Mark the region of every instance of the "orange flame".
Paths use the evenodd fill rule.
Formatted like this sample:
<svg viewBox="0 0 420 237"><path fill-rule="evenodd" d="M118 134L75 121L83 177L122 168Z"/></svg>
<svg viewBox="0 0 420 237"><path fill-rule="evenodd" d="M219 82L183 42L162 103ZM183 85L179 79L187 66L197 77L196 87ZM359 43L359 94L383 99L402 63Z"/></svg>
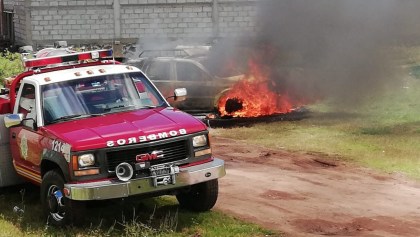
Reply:
<svg viewBox="0 0 420 237"><path fill-rule="evenodd" d="M287 113L292 111L293 106L287 95L281 95L273 91L276 86L274 82L270 80L270 75L269 70L263 70L262 67L253 61L249 61L249 73L240 81L233 85L231 89L221 97L218 104L219 112L221 116L244 117L254 117L265 116L280 113Z"/></svg>

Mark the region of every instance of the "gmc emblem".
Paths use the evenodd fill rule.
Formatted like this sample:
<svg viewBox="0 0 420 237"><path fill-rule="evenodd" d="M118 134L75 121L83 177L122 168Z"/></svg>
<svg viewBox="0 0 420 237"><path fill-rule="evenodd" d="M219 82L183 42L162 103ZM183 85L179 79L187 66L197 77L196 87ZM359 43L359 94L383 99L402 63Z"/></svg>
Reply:
<svg viewBox="0 0 420 237"><path fill-rule="evenodd" d="M164 156L163 151L159 150L158 150L150 153L140 154L136 156L136 162L143 162L153 160L154 160L165 157Z"/></svg>

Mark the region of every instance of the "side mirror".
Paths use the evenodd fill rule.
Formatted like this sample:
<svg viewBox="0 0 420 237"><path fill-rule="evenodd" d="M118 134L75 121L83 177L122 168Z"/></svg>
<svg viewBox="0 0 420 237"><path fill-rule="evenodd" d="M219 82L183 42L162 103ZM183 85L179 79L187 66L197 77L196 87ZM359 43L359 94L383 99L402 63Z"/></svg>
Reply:
<svg viewBox="0 0 420 237"><path fill-rule="evenodd" d="M174 100L177 101L184 101L186 99L187 93L187 89L185 88L178 88L174 90Z"/></svg>
<svg viewBox="0 0 420 237"><path fill-rule="evenodd" d="M14 126L21 125L23 119L23 115L21 114L8 114L10 115L6 115L4 118L5 127L9 128Z"/></svg>

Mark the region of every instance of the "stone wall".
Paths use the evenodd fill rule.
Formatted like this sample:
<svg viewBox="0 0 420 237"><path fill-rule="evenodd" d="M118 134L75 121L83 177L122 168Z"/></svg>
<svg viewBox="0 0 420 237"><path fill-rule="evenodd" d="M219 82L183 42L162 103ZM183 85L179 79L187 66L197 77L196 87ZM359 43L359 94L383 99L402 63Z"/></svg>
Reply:
<svg viewBox="0 0 420 237"><path fill-rule="evenodd" d="M195 39L201 41L217 37L236 36L242 34L252 34L255 30L256 0L59 0L5 0L5 5L10 4L14 5L16 37L17 44L50 44L57 40L66 40L70 43L109 43L116 39L125 42L135 42L139 39L145 38L160 39L164 38L174 40Z"/></svg>

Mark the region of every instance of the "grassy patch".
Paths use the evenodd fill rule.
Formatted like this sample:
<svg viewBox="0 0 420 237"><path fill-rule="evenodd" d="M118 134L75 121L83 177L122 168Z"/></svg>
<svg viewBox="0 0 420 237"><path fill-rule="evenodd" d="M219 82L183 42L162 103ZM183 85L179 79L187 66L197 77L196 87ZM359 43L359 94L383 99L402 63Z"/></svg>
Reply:
<svg viewBox="0 0 420 237"><path fill-rule="evenodd" d="M201 213L193 213L179 209L174 197L167 196L140 200L132 199L95 202L89 203L87 210L86 223L79 226L71 226L63 228L58 228L47 225L47 221L43 217L39 199L39 189L31 185L1 189L0 200L0 225L1 231L0 236L117 236L193 236L197 237L202 236L279 236L279 234L263 229L253 224L244 222L216 211ZM14 212L14 208L19 210Z"/></svg>
<svg viewBox="0 0 420 237"><path fill-rule="evenodd" d="M420 146L420 81L406 75L403 87L395 88L387 93L370 98L366 103L357 108L339 110L326 102L309 107L312 112L310 118L301 121L287 122L278 122L266 124L258 124L249 128L213 129L213 134L240 140L269 147L297 152L320 152L356 162L363 165L389 172L401 172L415 178L420 178L420 159L418 154Z"/></svg>

